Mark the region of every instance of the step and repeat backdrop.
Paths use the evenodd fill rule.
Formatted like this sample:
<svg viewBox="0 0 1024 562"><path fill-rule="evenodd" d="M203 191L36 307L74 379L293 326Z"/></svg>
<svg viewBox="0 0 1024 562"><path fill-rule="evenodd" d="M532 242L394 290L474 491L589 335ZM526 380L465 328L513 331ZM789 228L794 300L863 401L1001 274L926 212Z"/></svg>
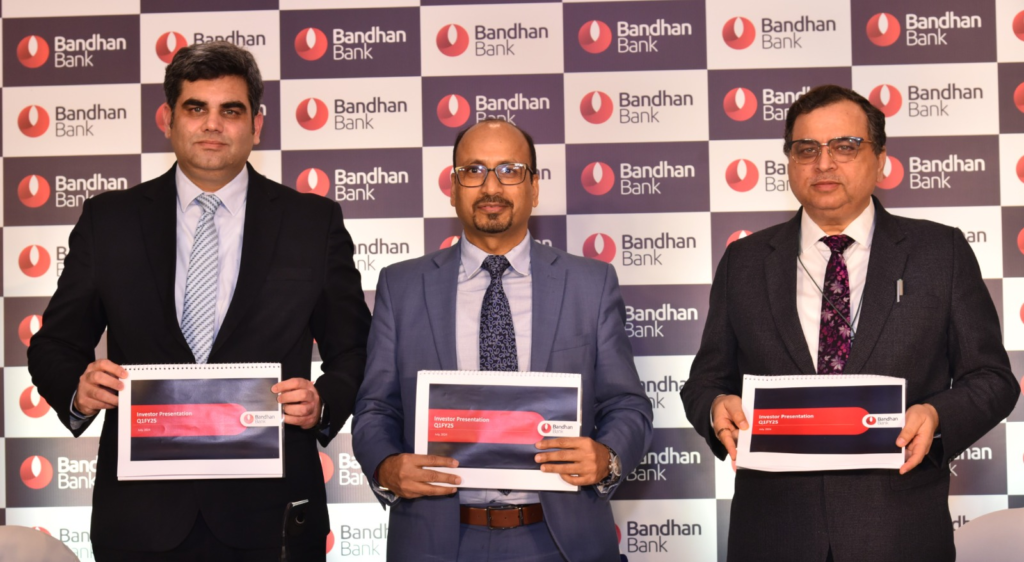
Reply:
<svg viewBox="0 0 1024 562"><path fill-rule="evenodd" d="M971 243L1003 322L1004 340L1018 373L1024 367L1024 0L768 2L759 1L499 2L456 0L4 0L0 30L0 131L3 383L0 394L0 523L33 526L58 538L85 560L92 560L89 525L99 423L74 440L31 384L24 354L63 268L68 236L87 197L129 187L167 171L175 158L156 120L165 66L181 46L224 39L253 51L266 81L264 136L250 160L260 172L296 189L336 200L344 210L369 303L381 268L458 243L459 224L448 201L452 143L457 130L490 116L508 120L532 133L537 143L542 195L530 228L536 241L615 265L621 282L636 363L655 412L653 448L613 500L622 561L724 561L734 474L730 464L717 461L686 420L677 391L685 384L706 316L713 268L730 242L790 217L799 205L790 192L781 139L788 105L819 83L848 85L867 97L887 115L889 158L877 195L893 213L938 221L962 228ZM952 527L996 510L1024 506L1024 405L950 465ZM344 433L320 453L332 524L326 547L329 560L384 560L388 524Z"/></svg>

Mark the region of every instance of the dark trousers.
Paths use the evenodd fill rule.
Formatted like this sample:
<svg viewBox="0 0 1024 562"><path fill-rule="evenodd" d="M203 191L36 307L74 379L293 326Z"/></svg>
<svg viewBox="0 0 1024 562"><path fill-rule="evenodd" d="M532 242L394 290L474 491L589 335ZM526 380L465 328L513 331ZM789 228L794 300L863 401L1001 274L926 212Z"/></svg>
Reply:
<svg viewBox="0 0 1024 562"><path fill-rule="evenodd" d="M170 551L164 552L140 552L111 549L94 548L95 559L99 562L279 562L281 558L281 547L265 549L236 549L221 542L213 533L200 513L189 534L182 543ZM326 541L315 552L289 547L289 562L324 562L326 555Z"/></svg>

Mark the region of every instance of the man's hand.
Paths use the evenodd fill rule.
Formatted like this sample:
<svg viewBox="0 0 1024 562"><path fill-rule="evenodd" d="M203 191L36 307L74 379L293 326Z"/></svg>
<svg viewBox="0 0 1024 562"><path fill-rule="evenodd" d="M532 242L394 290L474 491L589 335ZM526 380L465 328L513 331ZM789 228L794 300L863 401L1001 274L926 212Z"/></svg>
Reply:
<svg viewBox="0 0 1024 562"><path fill-rule="evenodd" d="M906 461L899 470L900 474L905 474L921 463L930 450L936 431L939 425L939 416L937 410L929 404L919 404L910 407L907 411L905 425L896 442L897 447L906 447L905 453Z"/></svg>
<svg viewBox="0 0 1024 562"><path fill-rule="evenodd" d="M558 451L535 454L535 462L541 463L541 472L559 473L563 480L573 485L580 486L596 484L606 478L609 472L609 465L610 453L607 447L587 437L544 439L535 445L540 450L553 449L562 449ZM557 461L566 462L569 464L543 464Z"/></svg>
<svg viewBox="0 0 1024 562"><path fill-rule="evenodd" d="M725 447L733 462L735 462L737 452L736 448L740 429L745 430L749 427L746 419L742 411L742 405L741 398L736 395L723 395L718 397L713 401L711 409L712 413L712 428L716 436Z"/></svg>
<svg viewBox="0 0 1024 562"><path fill-rule="evenodd" d="M120 366L106 359L102 359L89 364L80 378L76 395L73 402L74 408L80 413L86 416L95 416L100 410L116 408L118 404L117 391L124 390L124 385L120 379L128 378L128 373Z"/></svg>
<svg viewBox="0 0 1024 562"><path fill-rule="evenodd" d="M282 404L282 411L284 415L284 423L296 425L304 429L309 429L319 424L321 412L321 401L315 385L309 380L299 377L294 377L273 385L271 391L278 394L278 403Z"/></svg>
<svg viewBox="0 0 1024 562"><path fill-rule="evenodd" d="M425 496L439 496L448 495L458 492L457 488L437 486L429 483L433 482L459 485L462 479L455 475L428 469L422 467L440 467L455 468L459 465L457 459L435 455L420 455L403 453L390 456L380 463L377 472L377 482L399 497L409 499Z"/></svg>

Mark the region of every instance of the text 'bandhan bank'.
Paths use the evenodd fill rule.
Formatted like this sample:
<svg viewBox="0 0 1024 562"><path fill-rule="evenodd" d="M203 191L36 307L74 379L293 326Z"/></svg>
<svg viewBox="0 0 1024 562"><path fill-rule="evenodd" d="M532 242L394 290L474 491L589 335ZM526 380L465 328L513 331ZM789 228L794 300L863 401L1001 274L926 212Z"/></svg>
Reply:
<svg viewBox="0 0 1024 562"><path fill-rule="evenodd" d="M661 194L661 179L675 179L692 178L697 174L694 165L675 165L663 160L653 166L634 165L626 162L620 163L620 194L625 195L648 195Z"/></svg>
<svg viewBox="0 0 1024 562"><path fill-rule="evenodd" d="M770 18L762 18L761 22L762 40L762 49L768 50L803 49L801 42L803 33L828 32L833 32L837 30L837 24L835 20L829 19L820 20L804 15L794 20L778 20Z"/></svg>
<svg viewBox="0 0 1024 562"><path fill-rule="evenodd" d="M476 56L515 56L515 45L512 40L525 40L548 39L550 35L548 27L527 27L518 22L507 28L478 25L474 27L474 51Z"/></svg>
<svg viewBox="0 0 1024 562"><path fill-rule="evenodd" d="M546 97L532 97L526 96L521 93L516 93L510 98L493 98L482 95L475 96L475 118L477 123L486 119L501 119L515 125L516 111L522 111L551 110L551 100Z"/></svg>
<svg viewBox="0 0 1024 562"><path fill-rule="evenodd" d="M378 44L394 44L407 42L407 33L403 30L384 30L377 26L373 26L369 30L361 31L348 31L337 28L333 30L333 60L373 60L372 46Z"/></svg>
<svg viewBox="0 0 1024 562"><path fill-rule="evenodd" d="M127 108L106 108L97 103L86 109L79 109L55 106L55 137L73 137L94 136L93 128L94 121L109 120L124 120L128 118Z"/></svg>
<svg viewBox="0 0 1024 562"><path fill-rule="evenodd" d="M694 97L689 94L673 94L661 89L654 95L639 95L623 92L619 92L619 123L660 123L659 112L656 108L671 107L681 107L694 105Z"/></svg>
<svg viewBox="0 0 1024 562"><path fill-rule="evenodd" d="M77 68L94 66L92 58L94 52L101 51L119 51L128 50L127 38L119 37L104 37L98 33L94 33L91 37L84 39L78 39L54 36L54 67L59 68Z"/></svg>
<svg viewBox="0 0 1024 562"><path fill-rule="evenodd" d="M334 123L336 130L371 130L375 129L372 116L378 114L408 113L408 104L404 101L388 101L376 96L369 101L361 101L353 102L342 99L336 99L334 103L335 118Z"/></svg>
<svg viewBox="0 0 1024 562"><path fill-rule="evenodd" d="M616 26L617 36L617 53L646 53L659 52L657 40L662 37L679 37L693 35L693 30L691 24L685 23L668 22L660 17L654 23L631 23L627 21L618 21Z"/></svg>
<svg viewBox="0 0 1024 562"><path fill-rule="evenodd" d="M367 172L362 171L350 172L344 169L337 169L334 174L335 196L336 201L369 201L376 200L374 192L378 186L387 185L408 184L410 180L408 171L388 171L378 166Z"/></svg>
<svg viewBox="0 0 1024 562"><path fill-rule="evenodd" d="M906 45L911 46L921 46L948 45L946 31L953 29L979 29L983 27L981 17L977 15L958 15L951 11L947 11L941 16L920 16L909 12L905 17L906 37Z"/></svg>
<svg viewBox="0 0 1024 562"><path fill-rule="evenodd" d="M627 266L663 266L662 255L658 250L675 249L690 249L698 247L696 237L671 236L668 232L663 232L659 237L645 237L626 234L622 235L622 265Z"/></svg>

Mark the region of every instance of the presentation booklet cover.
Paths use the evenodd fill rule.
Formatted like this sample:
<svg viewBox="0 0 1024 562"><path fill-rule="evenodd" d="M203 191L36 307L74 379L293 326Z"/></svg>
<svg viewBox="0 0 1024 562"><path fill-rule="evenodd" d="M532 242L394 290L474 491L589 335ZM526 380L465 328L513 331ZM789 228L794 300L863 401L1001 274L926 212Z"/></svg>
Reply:
<svg viewBox="0 0 1024 562"><path fill-rule="evenodd" d="M904 450L895 443L904 425L905 401L905 379L873 375L812 375L764 376L744 375L742 407L750 428L740 433L736 467L770 471L807 471L875 468L898 469L904 462Z"/></svg>
<svg viewBox="0 0 1024 562"><path fill-rule="evenodd" d="M123 365L129 374L119 395L118 422L118 480L282 477L283 471L283 442L281 409L271 388L281 379L281 364L181 364L175 365Z"/></svg>
<svg viewBox="0 0 1024 562"><path fill-rule="evenodd" d="M512 372L419 371L417 379L415 453L451 457L460 461L457 469L438 468L434 470L457 474L463 479L460 487L477 488L576 491L578 487L567 483L557 474L541 472L533 457L540 452L534 445L545 439L580 436L581 374Z"/></svg>

